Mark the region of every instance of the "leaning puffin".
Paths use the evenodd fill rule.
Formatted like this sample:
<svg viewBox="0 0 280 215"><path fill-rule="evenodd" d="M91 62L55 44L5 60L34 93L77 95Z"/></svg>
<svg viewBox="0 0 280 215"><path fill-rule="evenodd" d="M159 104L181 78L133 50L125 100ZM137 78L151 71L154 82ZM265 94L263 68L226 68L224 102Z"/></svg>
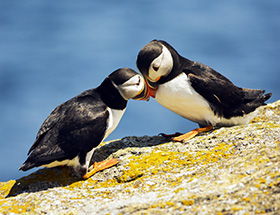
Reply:
<svg viewBox="0 0 280 215"><path fill-rule="evenodd" d="M88 90L69 100L55 108L41 126L34 143L31 147L28 153L29 157L19 169L25 171L35 167L52 167L65 165L70 166L84 179L91 177L96 172L112 166L118 163L118 159L113 159L95 163L92 169L89 168L91 158L95 149L117 126L126 109L127 101L131 98L138 100L148 100L146 85L144 79L137 73L133 70L128 68L121 68L109 75L98 88Z"/></svg>
<svg viewBox="0 0 280 215"><path fill-rule="evenodd" d="M190 139L199 133L213 129L213 127L230 126L242 124L246 124L255 116L257 107L265 105L264 102L270 98L272 94L270 93L264 95L264 90L242 88L235 86L232 82L222 75L211 68L201 63L189 60L179 55L177 51L165 41L159 40L153 40L142 48L139 53L137 59L137 65L138 69L143 75L147 83L149 90L149 95L155 98L155 100L163 106L181 116L199 124L200 128L194 130L188 133L173 138L173 140L183 142Z"/></svg>

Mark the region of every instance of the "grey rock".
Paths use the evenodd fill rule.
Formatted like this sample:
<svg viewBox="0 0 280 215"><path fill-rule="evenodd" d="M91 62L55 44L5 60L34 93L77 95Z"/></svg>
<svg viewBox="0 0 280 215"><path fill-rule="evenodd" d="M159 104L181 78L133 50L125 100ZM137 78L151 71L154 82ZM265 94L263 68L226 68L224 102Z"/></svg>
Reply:
<svg viewBox="0 0 280 215"><path fill-rule="evenodd" d="M103 143L95 152L93 156L93 162L117 157L120 161L116 166L97 173L86 181L82 181L73 175L71 170L67 168L42 169L26 177L6 182L0 182L0 213L5 214L110 214L253 214L261 213L278 214L280 207L280 100L261 108L258 116L247 125L220 128L200 135L185 143L176 143L159 136L128 137L118 140Z"/></svg>

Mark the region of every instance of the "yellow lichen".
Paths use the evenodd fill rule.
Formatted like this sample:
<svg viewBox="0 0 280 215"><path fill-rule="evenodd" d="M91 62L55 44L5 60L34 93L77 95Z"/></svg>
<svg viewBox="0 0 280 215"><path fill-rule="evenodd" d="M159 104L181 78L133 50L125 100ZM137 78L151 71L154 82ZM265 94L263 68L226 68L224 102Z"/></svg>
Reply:
<svg viewBox="0 0 280 215"><path fill-rule="evenodd" d="M190 199L188 200L182 200L182 204L187 205L185 206L190 206L194 204L194 200Z"/></svg>
<svg viewBox="0 0 280 215"><path fill-rule="evenodd" d="M250 202L252 200L250 198L246 197L244 197L243 200L247 202Z"/></svg>
<svg viewBox="0 0 280 215"><path fill-rule="evenodd" d="M4 200L3 199L0 203L0 213L11 213L20 214L28 212L30 213L34 212L35 204L36 206L36 200L38 199L33 199L29 198L31 199L26 199L28 200L21 204L20 205L16 199L13 199L9 200L9 205L5 203L8 202L8 201Z"/></svg>
<svg viewBox="0 0 280 215"><path fill-rule="evenodd" d="M176 204L173 202L168 201L167 200L166 205L170 206L174 206Z"/></svg>
<svg viewBox="0 0 280 215"><path fill-rule="evenodd" d="M241 140L237 137L229 141L225 138L224 142L218 142L219 137L214 140L202 135L197 137L198 147L191 150L187 145L185 152L183 147L174 150L174 143L167 143L153 146L129 157L121 162L117 168L121 172L109 179L105 177L96 179L92 178L85 181L76 181L79 179L71 177L73 171L52 169L42 170L16 181L0 183L0 214L13 213L17 214L28 213L38 213L35 208L51 202L42 198L47 191L38 190L38 200L30 191L42 182L48 182L51 186L58 186L60 191L64 189L66 191L58 201L63 205L68 205L75 202L80 205L85 204L84 198L94 201L100 199L114 199L117 195L122 197L131 196L136 192L140 193L154 192L157 197L152 203L148 202L144 203L145 208L159 208L154 211L162 211L172 208L171 213L175 211L202 213L209 208L203 208L204 202L214 200L210 203L221 205L229 200L237 200L235 204L227 204L225 211L220 208L214 208L213 213L219 214L236 212L246 214L247 208L259 210L255 213L263 213L266 208L272 208L271 204L278 200L271 197L279 190L280 178L278 167L280 143L278 139L268 140L269 145L264 140L266 132L279 131L279 123L267 122L268 116L263 114L254 119L266 121L262 123L255 123L243 128L251 132ZM228 132L232 132L231 135L237 134L244 129L238 126L236 130L222 129L212 131L210 135L222 136ZM279 113L279 108L266 107L271 113ZM128 153L130 148L121 149ZM52 189L53 195L56 195L56 189ZM107 151L103 148L99 148L100 152ZM67 193L73 194L70 198ZM73 206L73 214L76 206ZM258 131L253 134L254 129ZM9 198L4 199L8 194ZM244 149L249 144L249 148ZM240 190L235 188L240 186ZM25 191L30 192L26 195Z"/></svg>
<svg viewBox="0 0 280 215"><path fill-rule="evenodd" d="M232 209L234 211L238 211L243 209L243 207L235 206L233 206Z"/></svg>
<svg viewBox="0 0 280 215"><path fill-rule="evenodd" d="M212 149L208 150L203 150L192 153L186 152L167 152L159 149L155 151L137 156L134 155L129 158L130 162L125 167L126 170L124 171L122 176L118 178L118 182L121 183L131 181L136 179L146 174L151 174L155 175L161 173L172 172L173 168L183 168L191 170L199 165L206 165L210 163L214 163L219 161L222 159L227 159L234 154L234 150L232 146L224 143L221 143ZM181 179L177 180L177 184L183 180ZM193 179L189 179L190 182Z"/></svg>
<svg viewBox="0 0 280 215"><path fill-rule="evenodd" d="M9 180L11 181L4 182L0 182L0 199L2 199L6 197L9 193L12 188L16 182L15 180Z"/></svg>

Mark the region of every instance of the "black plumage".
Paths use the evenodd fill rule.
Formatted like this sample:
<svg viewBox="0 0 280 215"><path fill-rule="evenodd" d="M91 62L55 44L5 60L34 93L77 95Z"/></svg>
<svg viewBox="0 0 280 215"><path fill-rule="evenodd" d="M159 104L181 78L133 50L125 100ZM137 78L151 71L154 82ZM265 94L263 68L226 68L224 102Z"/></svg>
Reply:
<svg viewBox="0 0 280 215"><path fill-rule="evenodd" d="M97 147L104 137L107 125L108 115L109 115L106 104L101 100L101 96L98 92L98 89L93 89L86 91L55 108L50 115L45 121L41 127L34 143L28 152L29 156L27 160L19 169L25 171L32 168L48 164L55 161L62 161L66 159L72 160L74 157L79 156L79 160L82 166L85 164L86 154L95 147ZM82 172L86 170L78 170Z"/></svg>
<svg viewBox="0 0 280 215"><path fill-rule="evenodd" d="M156 88L161 85L170 81L184 72L188 77L191 85L195 91L205 98L212 110L217 116L229 119L233 117L242 116L252 112L260 106L265 105L265 101L269 99L272 95L272 93L264 94L265 90L253 89L249 89L238 87L235 85L228 79L213 69L203 64L183 57L170 45L166 42L161 40L154 40L142 48L138 55L137 62L137 66L139 70L145 77L149 77L149 69L154 59L161 55L163 49L162 44L168 49L172 56L173 64L172 69L166 76L162 76L157 82L153 82L147 78L146 80L152 88ZM197 122L202 126L206 126L208 123L206 118L205 122Z"/></svg>
<svg viewBox="0 0 280 215"><path fill-rule="evenodd" d="M253 89L249 89L238 87L229 80L211 68L205 65L200 63L194 62L193 65L183 69L182 71L187 74L190 80L192 87L201 95L207 100L215 114L219 116L228 119L232 117L241 116L248 114L253 111L260 106L265 105L265 101L271 97L271 93L263 95L266 90Z"/></svg>
<svg viewBox="0 0 280 215"><path fill-rule="evenodd" d="M42 125L38 133L35 141L28 153L29 157L19 169L25 171L35 167L45 166L55 162L61 162L67 160L71 160L77 157L79 165L74 167L77 172L82 175L86 174L88 167L86 164L86 159L87 153L97 147L104 138L109 125L109 109L120 110L125 110L127 104L127 100L123 98L116 86L120 85L128 80L132 77L138 74L133 70L126 68L122 68L114 72L104 80L100 86L86 91L65 102L54 109Z"/></svg>

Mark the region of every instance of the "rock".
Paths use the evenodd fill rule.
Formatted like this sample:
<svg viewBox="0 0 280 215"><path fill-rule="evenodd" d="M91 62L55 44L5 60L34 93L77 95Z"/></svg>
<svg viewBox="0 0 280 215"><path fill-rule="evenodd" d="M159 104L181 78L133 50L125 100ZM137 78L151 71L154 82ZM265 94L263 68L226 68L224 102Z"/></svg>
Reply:
<svg viewBox="0 0 280 215"><path fill-rule="evenodd" d="M75 177L70 169L64 168L41 169L23 178L0 183L0 213L5 214L13 213L18 214L24 213L31 214L256 214L260 213L279 214L280 208L280 100L259 109L261 113L247 125L222 128L202 134L185 143L173 143L160 136L128 137L114 141L103 143L94 153L93 160L98 161L110 158L117 158L121 160L118 165L98 173L86 181L82 181Z"/></svg>

